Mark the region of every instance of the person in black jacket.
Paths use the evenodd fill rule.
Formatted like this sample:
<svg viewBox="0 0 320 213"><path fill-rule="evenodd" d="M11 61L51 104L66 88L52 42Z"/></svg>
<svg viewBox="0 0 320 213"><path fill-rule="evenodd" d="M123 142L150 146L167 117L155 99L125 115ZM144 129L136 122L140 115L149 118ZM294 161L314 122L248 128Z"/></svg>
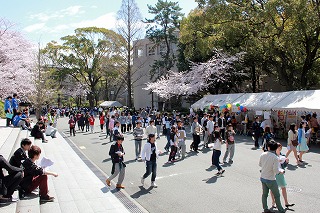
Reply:
<svg viewBox="0 0 320 213"><path fill-rule="evenodd" d="M2 198L0 198L0 203L16 201L12 198L12 195L17 187L20 183L23 177L23 172L22 168L15 167L9 164L5 158L1 155L0 156L0 195L2 195ZM5 169L8 171L9 175L5 176L4 177L3 170L1 169Z"/></svg>
<svg viewBox="0 0 320 213"><path fill-rule="evenodd" d="M218 125L220 129L220 133L223 140L225 140L225 135L227 124L226 120L223 113L222 114L221 112L220 117L218 120Z"/></svg>
<svg viewBox="0 0 320 213"><path fill-rule="evenodd" d="M32 143L30 139L26 138L22 140L20 144L20 148L17 149L11 157L9 161L9 163L13 166L20 168L22 164L23 161L27 159L27 157L26 150L27 152L30 148Z"/></svg>
<svg viewBox="0 0 320 213"><path fill-rule="evenodd" d="M50 202L54 201L54 197L49 196L48 193L48 179L47 175L51 175L57 178L58 174L53 172L48 171L44 171L43 168L39 167L34 162L40 158L41 151L40 147L33 145L28 152L29 158L28 158L23 162L24 172L24 177L20 184L21 187L24 192L28 194L30 193L38 187L39 187L40 201L41 202Z"/></svg>
<svg viewBox="0 0 320 213"><path fill-rule="evenodd" d="M48 142L47 141L44 136L44 131L43 133L42 129L44 125L45 124L41 121L40 121L35 125L34 125L33 129L31 131L31 136L35 138L36 139L42 139L42 142L44 143Z"/></svg>
<svg viewBox="0 0 320 213"><path fill-rule="evenodd" d="M111 157L113 165L112 168L111 175L106 181L107 185L110 186L111 184L111 182L109 182L119 174L118 179L118 181L116 185L116 188L120 189L125 188L122 184L123 181L125 176L125 169L126 165L123 163L124 159L123 157L125 153L122 144L125 138L121 135L118 135L115 143L111 145L110 149L109 154Z"/></svg>

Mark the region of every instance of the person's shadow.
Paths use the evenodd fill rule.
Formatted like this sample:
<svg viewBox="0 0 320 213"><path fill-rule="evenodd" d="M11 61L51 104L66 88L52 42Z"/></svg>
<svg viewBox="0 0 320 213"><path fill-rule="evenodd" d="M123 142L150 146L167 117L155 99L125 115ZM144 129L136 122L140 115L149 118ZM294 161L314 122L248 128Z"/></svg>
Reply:
<svg viewBox="0 0 320 213"><path fill-rule="evenodd" d="M150 192L153 187L149 186L151 187L147 188L147 189L142 186L139 186L140 190L141 191L138 191L130 196L135 199L148 194L153 194Z"/></svg>

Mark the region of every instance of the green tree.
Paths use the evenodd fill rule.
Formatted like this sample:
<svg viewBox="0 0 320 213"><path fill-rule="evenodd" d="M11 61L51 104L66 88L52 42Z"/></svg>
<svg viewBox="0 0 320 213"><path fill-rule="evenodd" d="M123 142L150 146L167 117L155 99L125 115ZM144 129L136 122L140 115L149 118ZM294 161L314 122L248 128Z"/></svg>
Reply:
<svg viewBox="0 0 320 213"><path fill-rule="evenodd" d="M179 7L178 2L158 0L155 6L148 5L148 12L154 15L154 18L150 19L145 19L145 23L148 23L146 34L147 38L154 43L155 47L160 46L161 48L165 48L165 51L161 51L161 59L156 61L152 67L151 73L153 77L156 71L160 73L159 76L161 76L173 67L175 63L176 58L172 49L172 45L178 43L178 32L181 20L184 14L179 11L183 10Z"/></svg>
<svg viewBox="0 0 320 213"><path fill-rule="evenodd" d="M211 44L209 50L212 46L221 47L229 52L238 52L243 51L247 52L246 59L247 64L251 67L251 74L252 88L254 92L259 85L259 75L265 73L272 77L280 84L284 86L287 90L300 89L307 89L314 88L318 82L319 66L319 54L320 14L319 1L315 0L310 1L304 0L278 0L256 1L228 0L229 1L205 0L198 0L199 6L198 11L190 15L186 21L182 23L181 41L186 44L186 55L191 58L201 52L201 57L205 59L207 55L202 44ZM188 28L193 32L188 34ZM199 27L199 22L203 23Z"/></svg>
<svg viewBox="0 0 320 213"><path fill-rule="evenodd" d="M63 44L61 45L56 42L52 42L48 43L44 51L48 56L57 70L59 75L64 76L70 76L89 90L87 96L91 107L97 105L99 98L99 82L103 80L106 75L104 72L107 71L105 62L110 62L112 58L114 58L123 52L125 42L123 37L111 30L94 27L90 27L86 28L79 28L75 30L75 35L69 35L61 38Z"/></svg>

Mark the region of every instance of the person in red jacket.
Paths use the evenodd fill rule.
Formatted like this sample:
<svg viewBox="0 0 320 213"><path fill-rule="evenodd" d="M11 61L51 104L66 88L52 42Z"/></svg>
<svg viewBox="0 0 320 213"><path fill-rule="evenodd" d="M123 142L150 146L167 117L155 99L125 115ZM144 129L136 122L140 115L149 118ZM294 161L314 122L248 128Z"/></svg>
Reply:
<svg viewBox="0 0 320 213"><path fill-rule="evenodd" d="M89 122L91 133L93 133L94 129L94 124L95 120L94 115L91 115L89 118Z"/></svg>
<svg viewBox="0 0 320 213"><path fill-rule="evenodd" d="M103 112L101 112L99 116L100 125L101 131L102 132L103 132L103 128L105 121L105 117Z"/></svg>

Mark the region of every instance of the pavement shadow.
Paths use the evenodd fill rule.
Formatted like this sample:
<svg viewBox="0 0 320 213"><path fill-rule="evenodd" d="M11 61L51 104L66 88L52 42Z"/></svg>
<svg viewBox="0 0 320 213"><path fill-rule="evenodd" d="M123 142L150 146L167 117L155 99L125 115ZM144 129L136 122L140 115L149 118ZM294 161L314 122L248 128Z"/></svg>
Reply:
<svg viewBox="0 0 320 213"><path fill-rule="evenodd" d="M111 158L106 158L108 159L105 159L101 162L104 163L111 161Z"/></svg>
<svg viewBox="0 0 320 213"><path fill-rule="evenodd" d="M298 167L298 165L296 165L288 164L286 168L288 170L293 171L297 169Z"/></svg>
<svg viewBox="0 0 320 213"><path fill-rule="evenodd" d="M109 141L109 142L102 143L101 145L106 145L110 143L113 143L113 141Z"/></svg>
<svg viewBox="0 0 320 213"><path fill-rule="evenodd" d="M149 186L151 187L147 188L147 189L142 186L139 186L140 190L141 191L138 191L130 196L134 199L135 199L148 194L153 194L150 192L153 187Z"/></svg>
<svg viewBox="0 0 320 213"><path fill-rule="evenodd" d="M136 162L136 159L133 159L131 160L126 161L123 163L128 164Z"/></svg>
<svg viewBox="0 0 320 213"><path fill-rule="evenodd" d="M209 168L205 169L205 170L209 172L213 171L216 167L213 165L212 164Z"/></svg>
<svg viewBox="0 0 320 213"><path fill-rule="evenodd" d="M203 152L204 154L209 152L212 151L210 148L203 147L201 150L202 154Z"/></svg>
<svg viewBox="0 0 320 213"><path fill-rule="evenodd" d="M104 187L100 189L103 193L107 193L111 191L110 190L109 188L105 186L106 187Z"/></svg>
<svg viewBox="0 0 320 213"><path fill-rule="evenodd" d="M175 163L165 163L161 166L164 167L170 167L175 165Z"/></svg>
<svg viewBox="0 0 320 213"><path fill-rule="evenodd" d="M212 177L207 179L201 180L204 181L208 184L212 184L216 182L218 178L218 176L214 176Z"/></svg>

